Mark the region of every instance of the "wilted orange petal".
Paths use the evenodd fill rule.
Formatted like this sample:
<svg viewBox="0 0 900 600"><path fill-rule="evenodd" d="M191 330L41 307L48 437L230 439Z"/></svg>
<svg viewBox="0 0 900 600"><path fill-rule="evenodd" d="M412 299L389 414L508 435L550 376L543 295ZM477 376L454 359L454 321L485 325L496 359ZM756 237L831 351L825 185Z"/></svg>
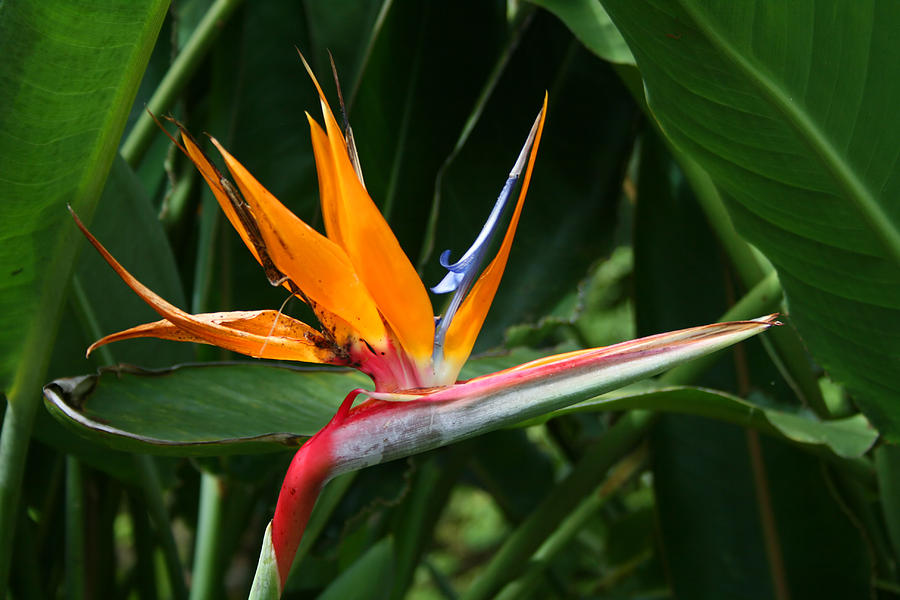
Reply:
<svg viewBox="0 0 900 600"><path fill-rule="evenodd" d="M546 93L517 203L509 225L497 254L478 279L460 307L448 329L444 349L445 360L456 365L462 365L470 354L495 295L505 268L527 191L542 132L547 106L547 98Z"/></svg>
<svg viewBox="0 0 900 600"><path fill-rule="evenodd" d="M266 316L256 321L252 318L244 320L243 328L225 325L214 319L204 319L191 315L169 303L132 276L100 243L84 226L73 211L73 216L77 225L92 244L106 261L131 289L167 321L190 336L210 344L251 355L254 350L263 352L263 346L273 342L268 336L268 332L262 333L266 322ZM285 330L297 332L305 336L305 330L292 328L290 323ZM309 339L309 343L315 343L314 339ZM272 318L269 322L271 328Z"/></svg>
<svg viewBox="0 0 900 600"><path fill-rule="evenodd" d="M344 251L336 244L310 227L290 211L267 190L233 157L216 140L212 139L253 213L269 254L276 267L286 275L316 304L340 317L373 346L383 346L386 342L386 332L375 303Z"/></svg>
<svg viewBox="0 0 900 600"><path fill-rule="evenodd" d="M218 325L250 335L236 337L214 345L257 358L336 364L346 362L338 358L322 334L302 322L273 310L258 311L235 311L192 315L193 320L209 325ZM208 338L195 335L176 326L166 319L155 322L140 325L106 336L88 347L87 354L99 347L112 342L145 337L196 343L212 343Z"/></svg>
<svg viewBox="0 0 900 600"><path fill-rule="evenodd" d="M312 124L314 148L317 162L330 158L330 164L319 167L320 174L324 168L330 175L325 186L320 188L322 207L328 235L346 251L356 271L376 302L379 310L389 324L407 353L421 360L430 359L433 350L434 334L434 314L428 294L417 273L382 215L371 199L357 176L348 156L345 140L321 89L311 70L304 60L305 65L318 91L324 116L329 152L325 151L324 139Z"/></svg>

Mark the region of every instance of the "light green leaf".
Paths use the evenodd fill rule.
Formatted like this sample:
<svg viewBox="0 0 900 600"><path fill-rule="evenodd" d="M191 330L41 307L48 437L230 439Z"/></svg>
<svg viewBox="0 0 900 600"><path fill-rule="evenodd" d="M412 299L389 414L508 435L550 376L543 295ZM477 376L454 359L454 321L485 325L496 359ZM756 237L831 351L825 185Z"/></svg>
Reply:
<svg viewBox="0 0 900 600"><path fill-rule="evenodd" d="M597 0L529 0L529 1L550 11L560 19L587 48L603 59L614 63L633 66L635 61L628 46L602 6Z"/></svg>
<svg viewBox="0 0 900 600"><path fill-rule="evenodd" d="M31 370L45 363L48 337L52 338L79 235L65 209L68 202L88 222L102 190L134 95L168 4L165 0L116 3L44 1L8 1L0 5L0 157L0 243L0 315L0 388L8 391L16 369L26 363Z"/></svg>
<svg viewBox="0 0 900 600"><path fill-rule="evenodd" d="M858 458L870 450L878 438L878 433L861 413L847 418L823 421L806 412L793 413L756 404L724 392L696 387L654 387L652 383L644 382L566 408L546 416L542 420L573 412L643 409L697 415L732 423L757 430L801 444L827 447L837 455L846 458Z"/></svg>
<svg viewBox="0 0 900 600"><path fill-rule="evenodd" d="M900 193L900 121L894 116L900 101L900 80L895 76L900 50L893 37L900 28L900 4L893 2L769 1L752 3L643 0L604 0L604 5L631 48L644 79L649 108L672 143L707 170L725 197L738 231L763 251L776 267L788 300L790 313L813 355L837 381L845 384L865 412L890 440L900 440L900 407L897 403L900 359L900 203L895 201Z"/></svg>

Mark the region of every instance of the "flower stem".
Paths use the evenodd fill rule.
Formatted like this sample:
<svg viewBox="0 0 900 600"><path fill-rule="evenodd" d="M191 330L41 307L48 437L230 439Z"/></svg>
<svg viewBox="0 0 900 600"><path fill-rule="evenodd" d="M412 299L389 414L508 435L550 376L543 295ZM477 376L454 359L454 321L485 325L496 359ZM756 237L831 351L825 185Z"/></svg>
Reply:
<svg viewBox="0 0 900 600"><path fill-rule="evenodd" d="M85 522L82 467L78 459L72 456L66 456L66 496L65 519L65 558L66 600L79 600L85 597L85 558L84 520Z"/></svg>
<svg viewBox="0 0 900 600"><path fill-rule="evenodd" d="M583 530L586 522L593 516L620 487L645 467L648 455L647 445L644 444L621 460L613 469L607 478L597 491L589 494L574 511L569 514L531 557L524 557L528 562L529 568L522 577L508 585L496 596L497 600L509 600L532 597L539 587L539 582L546 568L557 554L566 547L570 540Z"/></svg>
<svg viewBox="0 0 900 600"><path fill-rule="evenodd" d="M178 95L197 70L212 44L222 29L223 24L240 4L242 0L217 0L206 13L187 43L178 55L147 104L147 109L154 113L161 113L170 109ZM120 153L129 165L133 167L138 164L149 145L156 127L155 123L148 113L144 111L138 119L120 149Z"/></svg>
<svg viewBox="0 0 900 600"><path fill-rule="evenodd" d="M501 585L515 576L528 564L527 560L541 545L565 518L569 516L583 498L593 490L599 477L624 455L635 446L656 419L656 414L648 411L632 411L623 415L621 419L590 447L566 479L559 483L541 503L506 541L483 572L463 595L461 600L480 600L493 597Z"/></svg>
<svg viewBox="0 0 900 600"><path fill-rule="evenodd" d="M712 228L730 259L742 283L749 289L757 285L773 272L773 267L745 241L737 233L717 188L707 172L686 155L674 150L675 156L694 192L694 196L705 213ZM820 417L827 418L829 414L816 379L810 367L803 344L795 330L789 326L771 332L770 338L763 342L787 381L799 398L811 407Z"/></svg>
<svg viewBox="0 0 900 600"><path fill-rule="evenodd" d="M36 397L40 388L45 370L45 365L25 365L24 381L14 387L8 397L0 439L0 592L6 590L13 549L13 538L16 527L24 468L34 419L39 402Z"/></svg>
<svg viewBox="0 0 900 600"><path fill-rule="evenodd" d="M221 589L218 567L220 540L222 507L224 494L222 488L222 480L217 476L203 471L201 477L200 496L198 514L198 520L192 572L192 582L189 600L205 600L220 597Z"/></svg>
<svg viewBox="0 0 900 600"><path fill-rule="evenodd" d="M169 581L173 596L178 600L186 600L188 596L187 589L183 574L184 572L179 557L162 496L158 472L152 457L145 455L134 455L134 459L136 470L139 475L150 517L157 531L165 560Z"/></svg>

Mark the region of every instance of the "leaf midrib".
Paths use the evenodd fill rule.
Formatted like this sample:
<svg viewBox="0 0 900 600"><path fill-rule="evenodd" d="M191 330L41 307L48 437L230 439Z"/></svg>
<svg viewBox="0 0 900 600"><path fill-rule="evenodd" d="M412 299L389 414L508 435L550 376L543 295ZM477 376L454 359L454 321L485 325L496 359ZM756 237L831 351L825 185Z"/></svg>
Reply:
<svg viewBox="0 0 900 600"><path fill-rule="evenodd" d="M807 144L854 206L864 222L878 239L895 266L900 267L900 232L877 201L876 196L858 176L844 156L840 153L830 139L798 104L791 102L787 93L767 72L739 52L714 22L686 0L676 0L700 31L706 36L708 42L738 69L749 83L754 84L761 93L787 120Z"/></svg>

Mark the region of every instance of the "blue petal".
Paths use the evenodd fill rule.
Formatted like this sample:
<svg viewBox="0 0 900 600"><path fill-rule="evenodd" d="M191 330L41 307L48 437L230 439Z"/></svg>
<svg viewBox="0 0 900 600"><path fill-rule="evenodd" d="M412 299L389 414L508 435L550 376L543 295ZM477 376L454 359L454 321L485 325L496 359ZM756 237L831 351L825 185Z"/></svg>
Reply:
<svg viewBox="0 0 900 600"><path fill-rule="evenodd" d="M451 322L456 313L478 276L485 260L495 234L503 220L503 215L526 163L528 153L533 143L540 116L539 114L526 141L484 225L472 245L457 262L450 264L450 250L445 250L440 257L440 264L448 270L447 274L431 291L438 294L454 292L447 310L439 320L435 335L435 359L440 361L445 336Z"/></svg>

